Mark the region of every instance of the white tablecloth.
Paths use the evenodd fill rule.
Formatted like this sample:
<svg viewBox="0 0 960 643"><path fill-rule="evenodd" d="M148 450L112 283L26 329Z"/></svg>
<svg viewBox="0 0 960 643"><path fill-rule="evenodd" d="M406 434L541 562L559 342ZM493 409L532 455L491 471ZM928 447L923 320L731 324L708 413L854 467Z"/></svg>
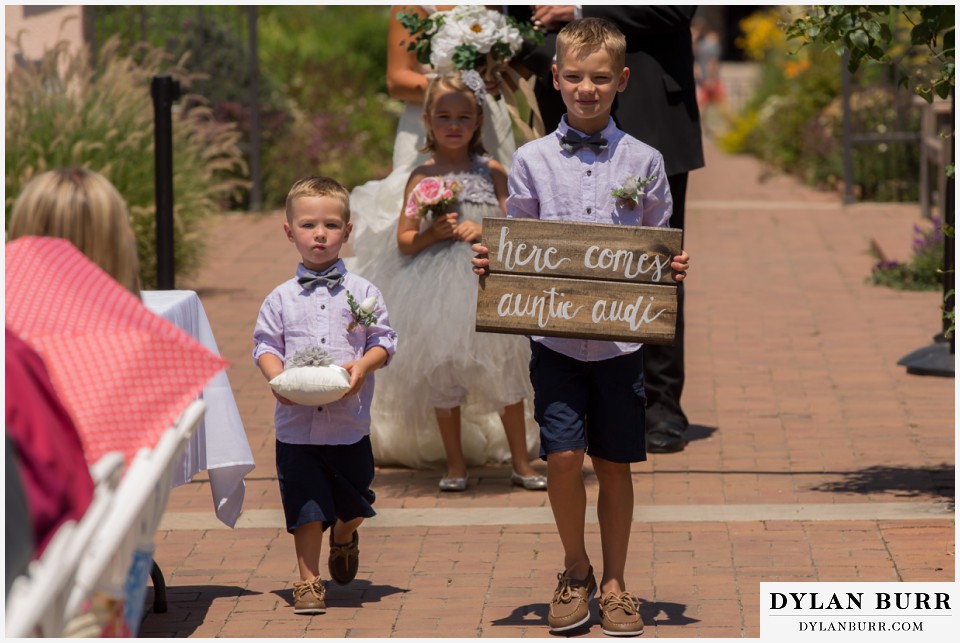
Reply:
<svg viewBox="0 0 960 643"><path fill-rule="evenodd" d="M232 528L240 515L245 493L244 476L251 472L255 466L251 450L229 382L226 371L220 371L205 388L201 396L207 406L203 421L193 435L181 459L175 466L171 485L175 487L187 483L200 471L208 470L216 517ZM196 292L187 290L145 291L141 293L143 302L148 309L178 326L214 353L220 355L214 336L201 302Z"/></svg>

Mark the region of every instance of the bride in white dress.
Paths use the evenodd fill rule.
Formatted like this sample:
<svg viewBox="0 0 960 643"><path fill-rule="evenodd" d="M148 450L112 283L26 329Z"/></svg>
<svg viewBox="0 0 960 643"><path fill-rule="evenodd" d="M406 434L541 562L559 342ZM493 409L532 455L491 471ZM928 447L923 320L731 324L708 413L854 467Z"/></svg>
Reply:
<svg viewBox="0 0 960 643"><path fill-rule="evenodd" d="M395 17L401 11L418 11L423 17L446 7L422 6L392 7L388 39L387 83L391 96L405 102L395 141L392 173L383 179L369 182L354 189L350 199L351 219L353 223L352 254L345 259L348 268L382 288L389 310L392 293L382 287L376 278L402 263L396 241L396 232L405 186L412 170L430 157L419 149L426 143L421 104L432 73L417 62L414 54L405 49L411 36ZM377 464L395 464L419 468L444 466L445 455L439 432L427 398L405 400L404 408L396 408L397 401L389 392L392 378L405 376L388 368L378 374L371 414L371 440ZM497 412L468 401L462 410L462 444L465 459L469 465L510 462L510 450ZM516 146L510 117L505 105L488 91L485 97L482 139L486 152L509 170ZM527 447L531 457L538 454L539 430L532 416L532 390L527 397L526 422ZM514 475L513 483L531 489L544 488L544 480L524 480ZM400 337L399 350L416 352L422 348ZM436 290L437 306L444 306L444 292ZM419 424L427 422L429 426L405 426L407 422ZM380 280L388 284L393 280L384 275ZM377 403L390 398L391 404ZM441 325L435 332L445 332Z"/></svg>

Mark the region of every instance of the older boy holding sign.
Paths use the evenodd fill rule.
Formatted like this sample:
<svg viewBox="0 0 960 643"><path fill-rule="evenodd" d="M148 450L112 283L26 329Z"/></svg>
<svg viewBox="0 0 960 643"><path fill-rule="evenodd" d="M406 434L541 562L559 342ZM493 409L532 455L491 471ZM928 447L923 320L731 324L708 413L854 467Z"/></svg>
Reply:
<svg viewBox="0 0 960 643"><path fill-rule="evenodd" d="M597 511L601 530L603 573L599 586L601 623L605 634L621 636L639 635L644 630L637 598L627 590L624 575L632 519L633 491L630 463L645 460L643 375L641 343L532 336L531 378L535 393L535 414L541 429L541 456L547 460L550 502L564 551L564 568L550 605L548 620L551 631L560 632L581 626L590 620L589 602L598 587L584 540L586 493L582 477L583 456L589 452L600 487ZM554 85L560 92L568 112L555 132L518 149L509 178L508 217L588 223L665 227L669 221L672 203L661 154L616 128L609 115L615 96L626 87L629 71L624 65L626 43L623 34L609 21L590 18L571 22L558 34ZM571 316L578 305L556 301L561 292L557 289L539 304L559 316ZM672 280L681 282L688 267L688 255L682 251L669 262ZM477 244L474 272L485 274L489 268L488 246ZM564 258L559 250L544 249L538 260L543 268ZM594 263L601 261L600 247L588 256ZM610 250L604 259L612 262L617 250ZM513 261L528 259L528 249Z"/></svg>

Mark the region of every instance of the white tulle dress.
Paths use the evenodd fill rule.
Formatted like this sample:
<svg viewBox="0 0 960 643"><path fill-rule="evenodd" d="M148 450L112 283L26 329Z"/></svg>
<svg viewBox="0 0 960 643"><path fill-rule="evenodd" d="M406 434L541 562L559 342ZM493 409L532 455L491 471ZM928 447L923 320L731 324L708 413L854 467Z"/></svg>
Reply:
<svg viewBox="0 0 960 643"><path fill-rule="evenodd" d="M429 158L428 154L420 151L426 140L421 104L407 103L399 119L393 152L391 173L384 179L371 181L355 188L351 194L350 203L354 227L352 248L364 243L368 231L379 232L386 228L394 228L400 209L406 182L414 168L424 163ZM516 149L511 118L504 100L485 94L483 109L484 118L481 135L484 149L509 171L512 164L512 156ZM428 77L435 75L429 67L421 66L419 72ZM420 5L429 15L437 12L434 5Z"/></svg>
<svg viewBox="0 0 960 643"><path fill-rule="evenodd" d="M400 202L389 226L365 229L366 239L355 247L357 255L348 260L348 267L373 282L383 292L393 328L398 332L398 350L391 364L377 372L371 423L371 439L377 464L430 468L441 468L446 460L433 408L451 408L461 404L461 429L463 449L468 465L510 461L510 452L498 413L506 406L525 399L528 455L537 455L539 432L532 415L532 390L529 379L529 341L523 336L483 333L474 331L478 282L469 262L473 255L468 242L444 241L432 245L412 257L400 254L396 241L396 225ZM480 223L484 216L503 216L493 186L486 158L475 157L472 171L451 175L463 185L456 211L464 218Z"/></svg>

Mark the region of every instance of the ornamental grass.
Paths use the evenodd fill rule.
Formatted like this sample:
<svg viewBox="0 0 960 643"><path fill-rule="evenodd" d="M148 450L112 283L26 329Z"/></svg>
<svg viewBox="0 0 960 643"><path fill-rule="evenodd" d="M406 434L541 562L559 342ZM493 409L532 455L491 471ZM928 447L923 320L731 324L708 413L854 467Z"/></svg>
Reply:
<svg viewBox="0 0 960 643"><path fill-rule="evenodd" d="M92 66L88 48L71 49L69 42L61 41L39 60L16 66L8 75L6 90L6 179L5 220L9 220L12 205L23 186L36 174L59 167L80 166L100 173L111 181L127 201L138 243L142 285L146 290L156 286L154 115L150 86L154 75L167 74L180 82L183 96L173 107L173 156L175 268L178 277L190 275L198 266L203 247L199 224L204 218L221 210L231 197L236 197L246 186L246 162L238 145L239 134L233 124L216 123L204 98L190 92L191 84L202 77L187 70L188 56L174 62L164 51L143 45L121 56L117 37L105 42Z"/></svg>

